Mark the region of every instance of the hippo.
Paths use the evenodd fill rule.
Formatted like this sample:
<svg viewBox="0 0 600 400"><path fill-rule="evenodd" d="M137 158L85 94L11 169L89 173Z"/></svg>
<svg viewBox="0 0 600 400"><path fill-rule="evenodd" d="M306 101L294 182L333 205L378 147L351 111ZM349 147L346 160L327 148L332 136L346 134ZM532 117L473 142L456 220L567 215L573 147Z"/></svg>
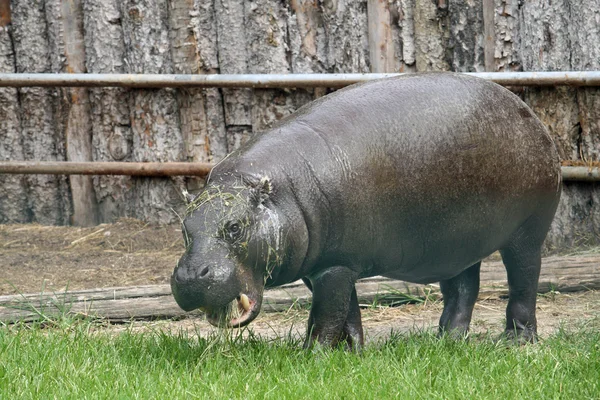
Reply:
<svg viewBox="0 0 600 400"><path fill-rule="evenodd" d="M509 291L504 335L519 342L536 340L536 295L541 263L541 250L559 201L562 183L558 155L552 139L531 109L512 92L494 83L468 75L452 73L429 73L404 75L352 85L311 102L225 157L211 170L202 193L190 199L182 227L186 249L171 277L172 294L182 310L204 309L210 324L223 327L242 327L253 321L260 312L264 289L274 287L302 279L313 294L304 346L345 346L359 350L365 342L355 284L358 279L377 275L422 284L439 282L444 304L438 332L466 336L479 290L480 261L499 250L507 272Z"/></svg>

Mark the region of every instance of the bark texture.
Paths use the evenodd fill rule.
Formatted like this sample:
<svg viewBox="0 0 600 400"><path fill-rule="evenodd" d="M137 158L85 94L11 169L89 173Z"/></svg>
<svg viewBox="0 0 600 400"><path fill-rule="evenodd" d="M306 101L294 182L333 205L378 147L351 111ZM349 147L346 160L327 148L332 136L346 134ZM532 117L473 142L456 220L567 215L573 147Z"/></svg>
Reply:
<svg viewBox="0 0 600 400"><path fill-rule="evenodd" d="M548 1L544 0L535 0L522 3L519 15L521 62L524 70L530 71L553 70L582 70L599 68L598 45L600 38L598 27L598 16L600 12L600 1L580 2L573 0ZM598 109L600 91L595 88L528 88L523 96L548 128L558 147L560 156L563 160L577 160L598 161L598 142L600 138L598 123L600 116ZM596 184L578 184L568 183L564 185L562 199L546 243L549 249L596 244L600 239L600 214L597 209L600 199L600 186Z"/></svg>
<svg viewBox="0 0 600 400"><path fill-rule="evenodd" d="M127 90L119 88L94 88L89 91L91 108L90 115L90 123L92 127L92 157L94 161L133 161L132 152L133 142L129 106L128 102L129 94ZM125 73L125 46L122 25L122 16L118 0L84 0L84 39L87 71L91 73ZM100 222L113 221L121 217L132 215L131 201L133 189L133 180L126 176L98 176L93 178L94 189L98 206L98 218Z"/></svg>
<svg viewBox="0 0 600 400"><path fill-rule="evenodd" d="M448 0L448 17L450 25L450 34L449 45L452 50L451 57L451 67L453 71L468 72L482 72L485 70L484 53L484 32L483 9L481 0L476 1L472 0Z"/></svg>
<svg viewBox="0 0 600 400"><path fill-rule="evenodd" d="M600 0L583 2L574 0L355 0L248 0L244 1L224 0L0 0L0 68L7 72L180 73L201 74L224 73L308 73L413 71L502 71L585 70L600 69ZM327 93L328 89L254 90L250 89L134 90L108 88L84 90L0 89L0 159L48 160L87 159L106 161L218 161L249 138L306 103ZM156 179L105 176L93 178L93 185L82 184L78 178L0 176L0 222L36 221L48 224L78 223L80 210L96 216L98 222L109 222L125 215L159 223L174 222L183 205L179 190L199 190L204 182L196 178ZM518 91L547 126L557 144L562 160L600 160L600 90L592 88L534 88ZM548 249L600 241L599 188L594 184L567 184L547 245ZM71 152L92 144L88 153Z"/></svg>
<svg viewBox="0 0 600 400"><path fill-rule="evenodd" d="M54 89L34 88L21 88L19 92L21 119L21 132L24 160L65 161L65 138L56 121L55 114L60 91ZM46 16L46 2L41 0L13 0L11 4L16 71L33 73L52 72L50 56L51 47ZM69 223L71 214L70 191L65 177L49 175L31 175L26 177L28 188L28 208L32 222L61 225Z"/></svg>
<svg viewBox="0 0 600 400"><path fill-rule="evenodd" d="M48 23L49 44L51 49L50 56L52 71L64 73L86 73L83 22L83 9L81 0L46 0L46 12ZM92 161L92 134L90 120L90 106L87 88L61 88L58 92L60 98L56 103L55 116L57 128L64 137L66 157L67 161ZM91 176L68 176L71 191L72 211L70 221L73 225L82 226L90 226L98 224L97 205Z"/></svg>
<svg viewBox="0 0 600 400"><path fill-rule="evenodd" d="M183 139L179 123L179 111L175 89L161 89L159 90L142 90L130 92L129 104L133 143L132 160L140 162L157 161L180 161L184 159ZM120 2L125 46L125 73L173 73L169 37L169 20L166 0L155 1L151 0L129 0ZM142 220L169 221L175 220L173 211L180 199L179 194L183 188L179 184L180 179L162 178L158 179L142 178L133 178L134 188L132 192L131 215Z"/></svg>
<svg viewBox="0 0 600 400"><path fill-rule="evenodd" d="M171 54L173 61L173 72L181 74L193 74L216 73L218 68L215 12L213 4L208 2L199 3L192 0L169 0L169 15ZM180 89L177 94L177 103L179 108L180 126L184 148L183 158L188 161L209 162L215 158L213 152L217 151L217 158L224 156L226 152L226 148L221 95L218 89ZM194 191L202 187L203 179L188 179L187 184L188 189ZM210 107L217 103L219 107Z"/></svg>
<svg viewBox="0 0 600 400"><path fill-rule="evenodd" d="M19 161L23 160L23 153L18 91L14 88L0 88L0 161L8 161L12 160ZM24 176L0 175L0 190L4 192L0 195L0 223L15 222L28 222L27 203L27 194ZM12 38L10 0L0 0L0 73L15 73L15 57Z"/></svg>
<svg viewBox="0 0 600 400"><path fill-rule="evenodd" d="M495 67L497 71L516 71L520 70L522 64L519 52L520 44L520 23L519 12L521 0L494 0L495 9L494 16L495 35L494 40L495 44L494 51Z"/></svg>
<svg viewBox="0 0 600 400"><path fill-rule="evenodd" d="M416 54L416 63L417 71L443 71L450 70L451 63L449 42L450 38L449 26L448 5L447 0L431 1L422 1L412 0L415 6L414 17L415 40Z"/></svg>

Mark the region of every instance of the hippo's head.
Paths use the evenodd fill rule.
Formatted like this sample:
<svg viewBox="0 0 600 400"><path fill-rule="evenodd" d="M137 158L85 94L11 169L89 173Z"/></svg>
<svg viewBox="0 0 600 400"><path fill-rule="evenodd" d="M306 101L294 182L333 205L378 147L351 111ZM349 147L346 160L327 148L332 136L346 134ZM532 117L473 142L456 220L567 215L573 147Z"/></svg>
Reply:
<svg viewBox="0 0 600 400"><path fill-rule="evenodd" d="M172 275L171 284L174 297L181 308L188 311L198 308L204 310L210 323L216 326L242 327L252 321L260 311L265 283L276 268L281 264L284 252L283 234L284 230L279 214L273 209L270 197L272 190L269 177L218 181L218 183L208 183L206 187L188 206L182 227L186 249ZM239 316L233 317L236 308Z"/></svg>

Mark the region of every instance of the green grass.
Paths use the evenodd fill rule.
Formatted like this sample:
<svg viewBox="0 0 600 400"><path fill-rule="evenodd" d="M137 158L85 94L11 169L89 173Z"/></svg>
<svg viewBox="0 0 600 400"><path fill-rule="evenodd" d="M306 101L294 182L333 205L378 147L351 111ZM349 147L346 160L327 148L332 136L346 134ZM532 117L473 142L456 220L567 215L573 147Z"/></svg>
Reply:
<svg viewBox="0 0 600 400"><path fill-rule="evenodd" d="M339 350L306 352L297 341L283 338L272 341L261 340L252 336L246 340L235 334L199 339L192 335L167 333L162 331L139 333L128 331L116 334L90 322L74 321L55 324L52 328L23 325L0 327L0 399L41 398L119 398L183 398L230 398L377 399L381 398L444 399L487 398L491 399L548 398L582 399L600 397L600 334L596 326L589 328L583 327L572 333L563 331L534 345L508 347L487 337L478 337L468 342L437 339L431 332L395 336L383 344L369 345L360 355Z"/></svg>

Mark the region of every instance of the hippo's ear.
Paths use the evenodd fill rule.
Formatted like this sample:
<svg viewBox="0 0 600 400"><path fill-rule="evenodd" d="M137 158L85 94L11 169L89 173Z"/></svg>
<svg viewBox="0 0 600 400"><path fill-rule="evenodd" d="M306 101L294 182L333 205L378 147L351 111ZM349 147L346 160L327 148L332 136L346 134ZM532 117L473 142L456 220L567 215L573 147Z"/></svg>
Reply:
<svg viewBox="0 0 600 400"><path fill-rule="evenodd" d="M264 176L259 179L261 180L255 181L250 183L250 198L256 205L263 204L267 201L272 191L272 186L270 178L266 176Z"/></svg>
<svg viewBox="0 0 600 400"><path fill-rule="evenodd" d="M191 194L185 189L184 189L182 193L182 195L186 205L188 205L194 201L195 196Z"/></svg>

